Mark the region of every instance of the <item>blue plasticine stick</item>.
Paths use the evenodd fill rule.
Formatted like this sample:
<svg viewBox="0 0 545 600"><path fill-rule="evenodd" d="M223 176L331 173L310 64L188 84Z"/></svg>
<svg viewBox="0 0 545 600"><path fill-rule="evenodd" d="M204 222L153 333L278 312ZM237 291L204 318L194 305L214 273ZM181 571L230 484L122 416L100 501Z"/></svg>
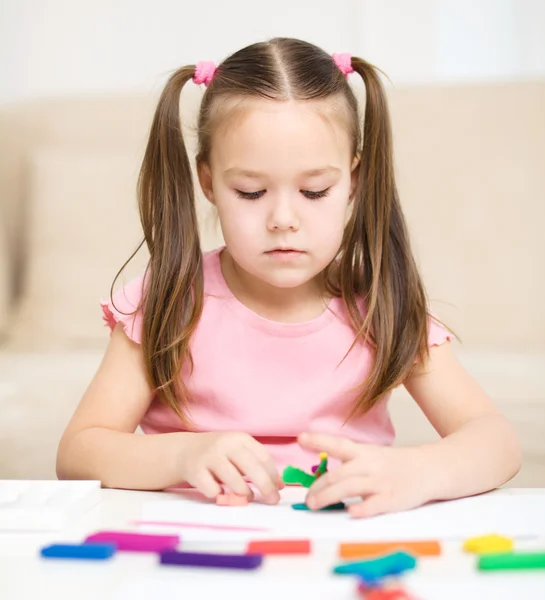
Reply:
<svg viewBox="0 0 545 600"><path fill-rule="evenodd" d="M414 569L416 565L416 559L410 554L403 552L396 552L375 559L362 561L352 562L337 566L334 570L334 573L355 575L359 576L368 581L375 581L381 578L394 575L398 575L408 570Z"/></svg>
<svg viewBox="0 0 545 600"><path fill-rule="evenodd" d="M93 560L106 560L112 557L115 553L117 549L115 544L54 544L41 549L40 553L43 558L68 559Z"/></svg>

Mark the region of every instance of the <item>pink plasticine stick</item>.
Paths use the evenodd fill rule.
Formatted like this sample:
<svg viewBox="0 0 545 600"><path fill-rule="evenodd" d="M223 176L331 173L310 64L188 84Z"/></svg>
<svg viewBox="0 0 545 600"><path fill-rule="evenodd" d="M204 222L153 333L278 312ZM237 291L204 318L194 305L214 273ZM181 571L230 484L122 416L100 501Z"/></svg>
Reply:
<svg viewBox="0 0 545 600"><path fill-rule="evenodd" d="M169 527L190 528L194 528L229 531L268 531L268 528L245 526L234 526L200 523L178 522L156 521L141 521L137 520L132 522L133 525L150 526L162 526Z"/></svg>
<svg viewBox="0 0 545 600"><path fill-rule="evenodd" d="M178 535L155 535L130 532L108 531L102 531L89 536L84 540L88 543L102 543L107 542L115 544L119 551L148 552L158 552L168 550L176 549L179 543L180 539Z"/></svg>

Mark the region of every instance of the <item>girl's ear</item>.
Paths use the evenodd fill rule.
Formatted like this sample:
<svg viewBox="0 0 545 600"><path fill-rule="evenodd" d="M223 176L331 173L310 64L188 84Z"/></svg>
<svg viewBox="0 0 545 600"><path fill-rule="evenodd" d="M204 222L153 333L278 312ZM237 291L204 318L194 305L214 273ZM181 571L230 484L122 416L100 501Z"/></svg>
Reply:
<svg viewBox="0 0 545 600"><path fill-rule="evenodd" d="M350 202L353 202L355 192L357 188L357 184L359 176L360 160L360 156L358 155L354 157L351 168L351 175L350 198Z"/></svg>
<svg viewBox="0 0 545 600"><path fill-rule="evenodd" d="M197 169L199 182L202 190L205 196L210 203L215 204L213 192L212 180L212 176L210 168L207 163L202 162L198 165Z"/></svg>

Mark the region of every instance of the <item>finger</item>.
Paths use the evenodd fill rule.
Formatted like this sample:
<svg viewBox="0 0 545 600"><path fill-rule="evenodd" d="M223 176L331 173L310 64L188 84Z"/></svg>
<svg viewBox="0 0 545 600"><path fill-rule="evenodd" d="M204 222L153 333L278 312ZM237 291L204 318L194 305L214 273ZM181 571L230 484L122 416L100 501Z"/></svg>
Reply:
<svg viewBox="0 0 545 600"><path fill-rule="evenodd" d="M369 472L364 461L356 459L349 461L319 477L312 485L310 489L313 495L318 494L326 488L345 479L348 479L357 476L362 477L369 476Z"/></svg>
<svg viewBox="0 0 545 600"><path fill-rule="evenodd" d="M355 518L367 518L390 512L388 500L379 494L370 496L360 503L351 505L348 510L351 516Z"/></svg>
<svg viewBox="0 0 545 600"><path fill-rule="evenodd" d="M309 490L307 497L306 504L312 509L319 509L332 504L340 502L348 498L370 494L375 490L372 481L368 478L357 476L353 477L346 478L327 487L318 493L315 493Z"/></svg>
<svg viewBox="0 0 545 600"><path fill-rule="evenodd" d="M241 473L231 461L227 458L223 458L212 466L210 470L213 474L235 494L252 498L253 495L251 490L245 481Z"/></svg>
<svg viewBox="0 0 545 600"><path fill-rule="evenodd" d="M188 483L193 486L206 497L210 499L217 497L217 495L222 493L221 485L216 481L211 473L208 470L204 469L192 480L188 480Z"/></svg>
<svg viewBox="0 0 545 600"><path fill-rule="evenodd" d="M248 477L249 479L257 488L266 501L271 504L276 504L280 499L278 492L277 483L276 479L272 478L270 474L264 465L255 455L252 451L246 448L241 448L230 457L232 461L239 471Z"/></svg>
<svg viewBox="0 0 545 600"><path fill-rule="evenodd" d="M247 447L254 453L258 460L262 463L263 467L269 475L270 479L274 482L275 490L284 488L281 476L272 457L266 448L262 444L251 438L250 442Z"/></svg>
<svg viewBox="0 0 545 600"><path fill-rule="evenodd" d="M347 438L339 436L335 436L327 434L313 433L303 433L298 437L298 441L301 446L306 449L318 452L325 452L335 458L345 461L352 459L357 455L359 446Z"/></svg>

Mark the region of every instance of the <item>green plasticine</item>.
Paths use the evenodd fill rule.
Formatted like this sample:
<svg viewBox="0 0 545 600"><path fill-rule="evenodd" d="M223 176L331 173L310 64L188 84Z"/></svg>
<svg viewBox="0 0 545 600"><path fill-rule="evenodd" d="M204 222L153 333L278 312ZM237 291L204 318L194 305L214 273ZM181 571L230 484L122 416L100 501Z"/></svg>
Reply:
<svg viewBox="0 0 545 600"><path fill-rule="evenodd" d="M308 488L313 484L316 479L314 475L311 475L297 468L291 466L287 466L284 470L282 477L282 481L287 484L299 484L303 486Z"/></svg>
<svg viewBox="0 0 545 600"><path fill-rule="evenodd" d="M509 553L481 555L478 560L478 570L493 570L536 569L545 569L545 552L514 552Z"/></svg>

